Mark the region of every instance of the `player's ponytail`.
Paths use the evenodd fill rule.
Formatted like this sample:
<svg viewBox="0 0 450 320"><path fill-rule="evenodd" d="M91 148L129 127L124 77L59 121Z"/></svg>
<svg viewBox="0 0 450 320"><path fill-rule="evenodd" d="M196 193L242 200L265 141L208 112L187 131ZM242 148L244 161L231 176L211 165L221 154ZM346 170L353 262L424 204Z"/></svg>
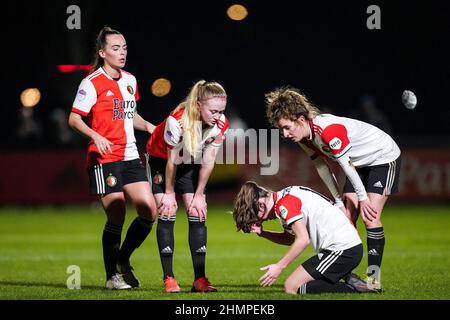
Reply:
<svg viewBox="0 0 450 320"><path fill-rule="evenodd" d="M105 48L107 43L107 36L110 35L114 34L118 35L122 34L120 32L111 28L107 26L104 26L100 31L97 36L96 41L94 55L94 59L90 73L92 73L102 66L104 65L104 60L101 56L100 58L99 52L100 50Z"/></svg>
<svg viewBox="0 0 450 320"><path fill-rule="evenodd" d="M282 118L286 118L292 121L296 121L300 116L304 116L305 119L312 118L321 113L319 109L310 102L305 95L304 95L297 89L289 87L282 87L266 94L266 115L271 125L276 127L278 121Z"/></svg>
<svg viewBox="0 0 450 320"><path fill-rule="evenodd" d="M196 158L201 150L198 150L198 146L200 145L202 137L202 125L199 106L199 102L212 97L221 97L226 98L226 94L224 88L219 84L215 82L207 82L204 80L200 80L192 87L187 97L180 107L186 108L182 118L182 125L184 132L183 138L184 140L184 144L188 152L195 158Z"/></svg>

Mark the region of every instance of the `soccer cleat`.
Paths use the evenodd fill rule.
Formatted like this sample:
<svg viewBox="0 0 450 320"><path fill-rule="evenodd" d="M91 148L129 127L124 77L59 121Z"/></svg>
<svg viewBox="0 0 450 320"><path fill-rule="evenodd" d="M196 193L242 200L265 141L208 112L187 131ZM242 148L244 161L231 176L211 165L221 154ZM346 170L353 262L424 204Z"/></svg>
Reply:
<svg viewBox="0 0 450 320"><path fill-rule="evenodd" d="M353 273L350 274L344 278L345 283L351 286L359 293L379 293L382 291L377 290L369 285L367 285L369 284L360 278L360 277Z"/></svg>
<svg viewBox="0 0 450 320"><path fill-rule="evenodd" d="M192 287L191 292L205 292L203 293L210 292L217 292L217 290L216 288L212 286L207 277L203 276L195 280Z"/></svg>
<svg viewBox="0 0 450 320"><path fill-rule="evenodd" d="M175 278L173 277L168 276L164 281L165 291L167 293L177 293L181 292L181 290Z"/></svg>
<svg viewBox="0 0 450 320"><path fill-rule="evenodd" d="M368 287L375 290L380 293L383 292L383 289L379 280L376 278L369 276L367 276L366 281Z"/></svg>
<svg viewBox="0 0 450 320"><path fill-rule="evenodd" d="M117 269L118 271L121 275L124 281L133 288L137 288L140 287L140 283L138 279L135 276L133 272L133 267L128 263L126 264L117 264Z"/></svg>
<svg viewBox="0 0 450 320"><path fill-rule="evenodd" d="M106 288L112 290L120 290L131 289L131 286L126 283L123 279L121 275L117 273L109 279L107 280L106 284Z"/></svg>

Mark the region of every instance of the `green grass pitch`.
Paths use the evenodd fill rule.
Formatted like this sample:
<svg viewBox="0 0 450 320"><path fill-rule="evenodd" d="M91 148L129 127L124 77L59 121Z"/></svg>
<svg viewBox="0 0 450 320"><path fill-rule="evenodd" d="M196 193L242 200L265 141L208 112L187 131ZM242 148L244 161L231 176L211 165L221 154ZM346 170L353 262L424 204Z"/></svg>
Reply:
<svg viewBox="0 0 450 320"><path fill-rule="evenodd" d="M232 206L210 206L208 218L208 238L207 275L220 292L209 294L189 293L193 278L193 273L187 238L187 217L183 214L179 214L175 227L175 242L174 271L184 293L178 294L163 294L161 269L156 241L155 228L145 242L133 255L132 263L143 287L131 291L113 292L104 289L105 282L101 246L101 235L105 220L103 212L100 208L44 208L34 209L0 208L0 300L19 299L154 299L188 300L193 299L233 300L238 299L266 300L311 299L380 299L384 300L399 299L450 299L450 206L388 205L382 215L387 241L383 260L382 279L385 293L377 295L356 295L334 294L301 296L283 294L283 281L298 265L313 254L312 248L304 253L286 270L272 287L263 288L258 285L258 278L263 274L258 268L277 261L289 247L277 245L256 236L235 232L232 216L228 212ZM66 271L69 265L78 265L81 271L81 290L70 290L65 286L69 275ZM365 231L360 220L357 225L366 251ZM366 254L356 272L363 275L367 264ZM129 208L124 231L135 216L134 210ZM277 221L271 221L266 229L281 230Z"/></svg>

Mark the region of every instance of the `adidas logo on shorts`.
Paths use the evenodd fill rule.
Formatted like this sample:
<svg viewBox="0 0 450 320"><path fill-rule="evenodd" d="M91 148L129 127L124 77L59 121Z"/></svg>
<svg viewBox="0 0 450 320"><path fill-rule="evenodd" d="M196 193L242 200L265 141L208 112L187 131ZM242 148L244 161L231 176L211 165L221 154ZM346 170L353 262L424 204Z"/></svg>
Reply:
<svg viewBox="0 0 450 320"><path fill-rule="evenodd" d="M376 187L383 188L383 186L381 182L382 181L379 181L377 182L372 186Z"/></svg>

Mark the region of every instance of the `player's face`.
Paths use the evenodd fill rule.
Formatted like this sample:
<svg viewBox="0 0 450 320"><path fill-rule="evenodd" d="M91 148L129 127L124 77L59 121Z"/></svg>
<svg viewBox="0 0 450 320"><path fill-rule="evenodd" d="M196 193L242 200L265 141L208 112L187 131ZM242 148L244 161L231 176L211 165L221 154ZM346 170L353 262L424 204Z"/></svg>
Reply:
<svg viewBox="0 0 450 320"><path fill-rule="evenodd" d="M259 198L258 203L258 218L262 221L263 221L267 220L268 214L269 212L267 204L267 198L263 197L265 198Z"/></svg>
<svg viewBox="0 0 450 320"><path fill-rule="evenodd" d="M278 120L278 126L284 138L289 139L295 142L299 142L304 138L309 136L309 126L306 120L302 115L295 121L286 118L282 118Z"/></svg>
<svg viewBox="0 0 450 320"><path fill-rule="evenodd" d="M124 67L126 62L127 52L127 45L124 37L121 35L112 34L114 35L108 35L106 39L106 44L105 48L100 50L99 55L104 59L104 63L115 69L120 69Z"/></svg>
<svg viewBox="0 0 450 320"><path fill-rule="evenodd" d="M226 107L226 99L218 97L214 98L210 98L199 102L199 106L201 117L203 124L209 127L214 126L224 112Z"/></svg>

